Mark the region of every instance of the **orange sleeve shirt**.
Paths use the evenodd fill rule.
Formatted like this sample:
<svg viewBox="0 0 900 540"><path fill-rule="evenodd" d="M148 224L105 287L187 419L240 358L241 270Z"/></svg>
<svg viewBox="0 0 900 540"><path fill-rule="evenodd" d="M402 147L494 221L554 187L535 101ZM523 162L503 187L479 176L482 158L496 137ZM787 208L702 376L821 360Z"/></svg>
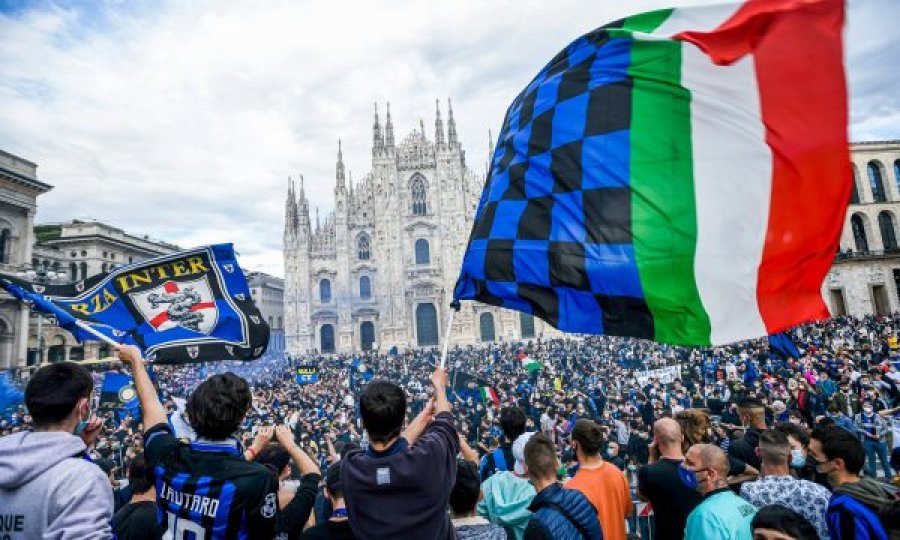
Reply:
<svg viewBox="0 0 900 540"><path fill-rule="evenodd" d="M605 462L601 467L593 469L580 468L572 479L565 484L566 488L580 490L594 506L597 512L605 540L626 540L625 518L633 513L633 507L629 485L623 472L610 463Z"/></svg>

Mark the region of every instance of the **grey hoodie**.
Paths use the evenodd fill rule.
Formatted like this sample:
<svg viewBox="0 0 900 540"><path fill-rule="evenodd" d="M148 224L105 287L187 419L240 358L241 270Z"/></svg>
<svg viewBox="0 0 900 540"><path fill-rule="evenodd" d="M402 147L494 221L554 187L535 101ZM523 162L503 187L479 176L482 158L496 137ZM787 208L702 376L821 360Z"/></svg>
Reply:
<svg viewBox="0 0 900 540"><path fill-rule="evenodd" d="M64 432L20 432L0 438L0 538L21 539L107 539L112 537L110 522L113 512L113 496L109 480L100 468L84 458L85 444L79 437Z"/></svg>

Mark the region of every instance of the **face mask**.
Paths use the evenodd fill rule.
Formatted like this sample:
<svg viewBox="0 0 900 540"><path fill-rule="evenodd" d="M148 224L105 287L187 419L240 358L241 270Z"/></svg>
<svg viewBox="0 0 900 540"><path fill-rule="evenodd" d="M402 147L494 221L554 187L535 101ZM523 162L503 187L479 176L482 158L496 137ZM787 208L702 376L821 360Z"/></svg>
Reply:
<svg viewBox="0 0 900 540"><path fill-rule="evenodd" d="M691 490L696 490L698 486L698 481L696 477L696 472L691 470L685 469L682 463L678 468L678 473L681 480L684 486Z"/></svg>
<svg viewBox="0 0 900 540"><path fill-rule="evenodd" d="M864 407L863 410L867 415L872 414L873 410L873 408L871 407Z"/></svg>
<svg viewBox="0 0 900 540"><path fill-rule="evenodd" d="M791 467L798 469L804 467L806 463L806 457L800 449L792 449L791 452Z"/></svg>
<svg viewBox="0 0 900 540"><path fill-rule="evenodd" d="M90 419L92 414L92 413L89 409L87 416L77 424L73 432L73 434L77 436L82 434L88 425Z"/></svg>
<svg viewBox="0 0 900 540"><path fill-rule="evenodd" d="M81 435L89 424L89 420L92 414L89 412L87 417L83 420L79 421L74 430L73 434L77 436Z"/></svg>

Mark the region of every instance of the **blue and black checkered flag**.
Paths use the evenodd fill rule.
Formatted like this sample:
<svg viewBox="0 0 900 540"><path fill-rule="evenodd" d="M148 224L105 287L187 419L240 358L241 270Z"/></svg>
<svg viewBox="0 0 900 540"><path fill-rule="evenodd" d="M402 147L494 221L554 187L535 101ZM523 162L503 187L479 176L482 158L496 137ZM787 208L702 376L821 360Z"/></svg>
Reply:
<svg viewBox="0 0 900 540"><path fill-rule="evenodd" d="M652 318L642 297L638 274L634 271L629 187L622 177L628 175L627 165L632 83L627 73L629 47L626 39L614 39L605 26L580 38L556 56L517 97L506 114L455 289L454 300L470 299L534 314L559 329L572 332L599 333L652 337Z"/></svg>

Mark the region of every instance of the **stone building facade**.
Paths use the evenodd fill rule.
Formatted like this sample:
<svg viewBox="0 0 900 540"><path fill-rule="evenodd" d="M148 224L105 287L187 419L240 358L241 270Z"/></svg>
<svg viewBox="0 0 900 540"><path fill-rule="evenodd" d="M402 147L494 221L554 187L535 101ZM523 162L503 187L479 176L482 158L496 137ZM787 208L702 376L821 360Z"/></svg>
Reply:
<svg viewBox="0 0 900 540"><path fill-rule="evenodd" d="M54 280L65 283L78 281L90 276L110 271L118 267L177 252L178 246L153 239L145 235L134 235L108 224L97 221L74 220L69 222L39 225L34 228L35 242L31 255L31 268ZM28 364L107 357L113 352L109 346L99 341L87 341L81 344L67 331L49 324L47 318L39 321L33 316L27 347ZM38 338L43 335L43 342Z"/></svg>
<svg viewBox="0 0 900 540"><path fill-rule="evenodd" d="M14 273L21 271L31 258L33 239L33 221L37 206L37 197L53 187L38 180L36 164L4 151L0 150L0 271ZM0 292L0 369L18 367L26 364L30 310L5 292Z"/></svg>
<svg viewBox="0 0 900 540"><path fill-rule="evenodd" d="M438 106L431 137L422 123L397 144L389 106L383 126L376 107L373 127L371 170L356 184L345 170L340 143L337 152L334 211L320 220L317 209L312 219L302 179L299 186L290 182L287 196L284 235L285 290L284 313L286 347L292 355L315 350L326 352L436 346L443 340L452 293L485 177L468 169L451 107L448 101L446 131ZM538 336L553 329L529 315L467 301L455 318L451 342L460 344Z"/></svg>
<svg viewBox="0 0 900 540"><path fill-rule="evenodd" d="M854 185L836 260L823 285L823 295L833 315L887 313L900 310L900 254L898 222L900 215L900 140L851 143L851 157Z"/></svg>
<svg viewBox="0 0 900 540"><path fill-rule="evenodd" d="M284 326L284 279L261 272L248 272L246 276L251 295L262 316L268 323L271 330L276 331L283 330Z"/></svg>

